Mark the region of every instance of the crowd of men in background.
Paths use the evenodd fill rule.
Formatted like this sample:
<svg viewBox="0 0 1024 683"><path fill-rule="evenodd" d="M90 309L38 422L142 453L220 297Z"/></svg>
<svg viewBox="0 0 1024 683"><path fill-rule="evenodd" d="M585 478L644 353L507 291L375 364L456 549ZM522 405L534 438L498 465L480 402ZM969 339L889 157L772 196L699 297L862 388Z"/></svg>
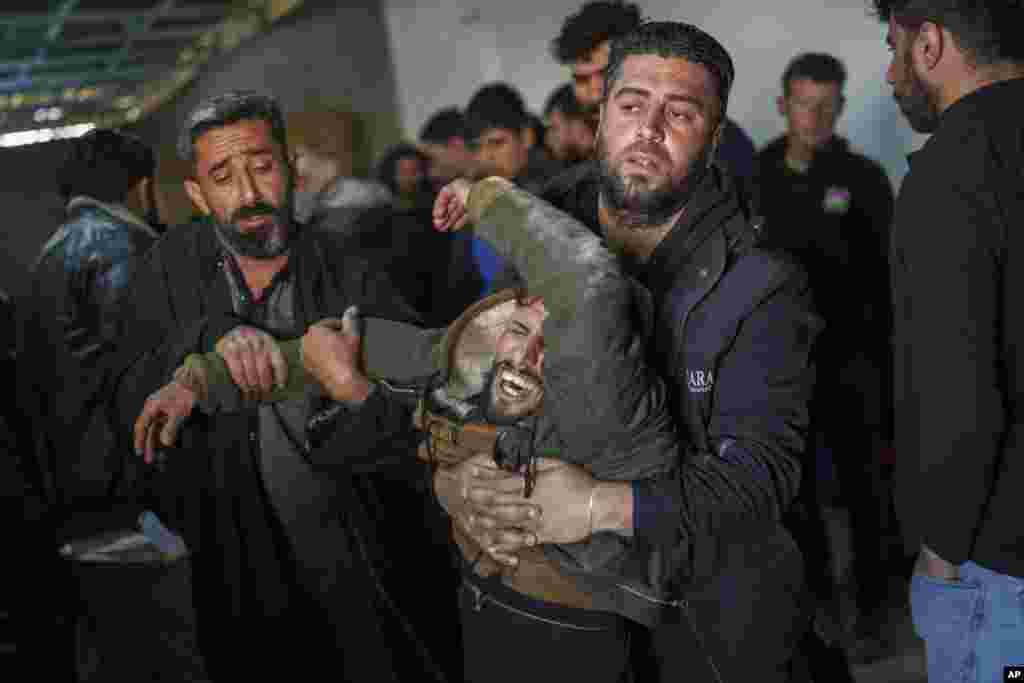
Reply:
<svg viewBox="0 0 1024 683"><path fill-rule="evenodd" d="M1022 18L1019 2L874 2L894 54L887 78L912 128L936 135L914 158L898 203L884 170L837 133L848 75L839 56L821 53L796 54L780 78L778 109L786 132L760 149L726 113L733 63L713 38L688 25L646 21L635 4L595 0L568 17L551 43L552 57L572 75L534 115L511 83L484 83L462 107L446 103L419 130L418 141L390 148L369 179L347 177L317 149L289 145L272 96L231 92L195 108L183 125L178 151L193 169L185 185L198 217L187 226L163 227L156 208L153 150L130 135L101 129L69 143L70 154L56 175L68 218L45 244L33 269L31 290L4 325L3 371L19 398L5 402L1 438L20 458L5 460L0 481L25 483L28 554L55 586L47 605L17 606L27 656L73 669L77 680L233 680L243 675L288 676L305 667L356 680L510 680L525 661L541 670L559 651L523 651L516 642L549 642L558 632L529 630L529 617L581 632L617 629L573 612L522 603L523 625L500 618L501 641L465 654L458 626L482 607L454 600L469 568L451 566L449 527L460 524L500 562L584 511L593 532L594 494L576 506L571 474L540 476L533 500L566 502L540 511L549 532L532 526L538 514L510 483L481 482L478 463L439 478L412 458L418 443L402 399L390 385L345 372L360 342L351 329L323 324L354 305L374 317L445 329L479 299L522 283L499 250L472 229L439 233L439 196L451 201L459 182L498 177L550 203L601 237L654 303L651 364L673 394L680 432L726 464L702 471L742 489L754 469L751 508L716 501L705 510L632 481L627 537L653 544L656 513L699 534L701 516L779 515L778 555L724 559L705 584L674 586L694 610L651 629L623 621L632 655L635 680L673 680L683 672L718 683L758 672L766 680L852 680L852 666L884 655L892 596L891 577L910 579L915 628L926 643L930 681L971 667L985 681L1024 646L1024 625L1011 603L1024 587L1024 553L1011 477L1019 477L1013 242L1022 211L1024 55L1006 28ZM275 339L303 338L303 355L326 390L228 415L197 387L185 354L219 351L244 395L285 376ZM838 578L823 508L846 507L852 534L853 572ZM763 253L782 253L775 289L754 299L746 239ZM710 329L729 317L729 296L749 306L727 342L684 330L692 316ZM145 541L116 574L93 569L104 548L139 542ZM592 634L564 640L570 659L552 670L588 671L578 660L602 641ZM470 507L470 486L494 487L503 505ZM325 413L340 426L318 443L306 433ZM895 444L899 490L893 503L885 459ZM702 545L676 529L669 555ZM161 407L154 431L140 434L137 416ZM44 654L55 636L69 647L66 661ZM783 566L790 534L799 548L797 567ZM792 590L795 600L762 603L752 599ZM759 425L723 428L743 410ZM903 533L907 548L894 553L882 539ZM810 348L806 363L773 347ZM700 499L683 463L681 490ZM471 214L479 200L471 189L460 198ZM964 592L964 606L947 604L950 589ZM758 570L759 580L734 571L739 563ZM718 288L699 289L713 271ZM687 403L711 391L711 404ZM58 613L72 627L53 630Z"/></svg>

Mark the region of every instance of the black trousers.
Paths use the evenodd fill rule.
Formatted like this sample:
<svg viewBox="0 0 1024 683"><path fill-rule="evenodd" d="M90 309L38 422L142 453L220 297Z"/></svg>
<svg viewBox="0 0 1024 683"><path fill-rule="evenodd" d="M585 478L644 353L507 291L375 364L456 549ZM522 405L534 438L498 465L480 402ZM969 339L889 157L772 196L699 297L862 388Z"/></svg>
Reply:
<svg viewBox="0 0 1024 683"><path fill-rule="evenodd" d="M462 624L465 679L468 683L563 683L567 681L585 681L589 683L620 683L627 680L629 643L625 619L608 613L562 607L525 596L496 581L474 579L473 584L465 580L459 589L459 601Z"/></svg>
<svg viewBox="0 0 1024 683"><path fill-rule="evenodd" d="M856 604L862 615L871 616L886 602L889 584L882 557L882 540L883 534L881 493L877 446L866 429L863 414L865 400L859 387L850 380L849 372L823 372L812 408L812 429L816 438L822 438L831 449L840 491L840 503L848 509L853 553L852 567L856 590ZM805 552L822 565L811 572L819 575L812 581L831 581L830 554L826 536L822 533L809 535L805 540L811 542ZM811 515L820 514L819 501L811 488L806 499L814 507ZM813 548L814 541L826 543L826 548ZM816 521L820 526L824 530L824 522Z"/></svg>

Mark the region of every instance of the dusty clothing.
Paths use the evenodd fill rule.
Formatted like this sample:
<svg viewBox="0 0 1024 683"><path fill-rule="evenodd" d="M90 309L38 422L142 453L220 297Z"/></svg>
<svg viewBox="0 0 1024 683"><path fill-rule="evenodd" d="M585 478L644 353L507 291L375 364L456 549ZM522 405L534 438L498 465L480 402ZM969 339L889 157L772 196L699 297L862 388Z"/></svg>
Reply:
<svg viewBox="0 0 1024 683"><path fill-rule="evenodd" d="M391 191L381 183L352 177L340 176L327 184L320 192L315 194L303 191L296 192L295 201L295 216L301 223L310 223L317 222L325 212L332 211L338 221L338 228L342 229L363 211L372 208L391 205L393 201Z"/></svg>
<svg viewBox="0 0 1024 683"><path fill-rule="evenodd" d="M639 549L654 546L672 590L687 600L688 611L666 627L681 638L695 638L687 629L693 624L704 647L696 647L713 661L725 680L737 680L788 661L806 627L801 555L780 520L797 493L813 378L809 351L822 324L813 310L805 273L785 256L758 248L746 203L729 178L715 168L704 179L681 218L646 262L627 269L649 290L654 306L654 329L650 360L667 384L673 416L685 447L679 451L676 476L634 482L634 545ZM599 233L597 167L581 167L552 185L544 197Z"/></svg>
<svg viewBox="0 0 1024 683"><path fill-rule="evenodd" d="M907 536L908 547L916 551L922 542L946 561L959 565L970 560L990 571L1024 578L1024 528L1021 524L1020 490L1024 482L1021 406L1024 402L1024 358L1021 343L1024 328L1020 308L1023 269L1015 262L1024 252L1024 125L1020 116L1024 95L1024 78L988 85L956 102L943 113L937 130L910 160L910 172L900 189L893 231L892 270L895 316L895 390L896 508Z"/></svg>
<svg viewBox="0 0 1024 683"><path fill-rule="evenodd" d="M545 396L543 407L517 434L530 434L528 448L586 468L603 481L666 477L677 461L678 435L670 421L668 395L662 382L645 365L649 304L592 232L568 215L516 188L479 184L470 198L471 204L490 192L494 195L476 223L477 234L485 237L508 263L515 267L530 296L542 296L548 316L544 323L545 360L543 369ZM636 550L631 539L604 532L580 543L542 546L543 555L580 588L583 595L569 604L616 613L651 626L670 603L664 575L649 572L649 567L658 565L648 557L625 572L625 559L649 552ZM466 399L482 391L483 372L490 369L493 356L481 355L470 364L445 355L449 394ZM520 578L509 575L505 582L516 588ZM555 575L539 580L546 585L554 583Z"/></svg>
<svg viewBox="0 0 1024 683"><path fill-rule="evenodd" d="M545 398L542 410L508 434L518 447L585 466L598 478L608 480L666 476L677 460L677 434L669 421L668 398L662 382L645 367L645 319L649 320L646 302L595 235L570 217L501 179L479 182L469 200L486 206L475 228L507 262L515 266L530 295L542 297L549 315L543 327L546 353L544 366ZM387 377L414 378L440 368L445 379L443 400L465 417L479 401L486 374L492 367L496 342L515 303L511 295L498 295L473 306L448 329L440 343L436 343L439 332L404 331L390 323L367 319L365 344L368 370ZM632 546L630 539L606 532L583 542L535 549L537 578L544 585L560 584L557 601L565 602L569 591L575 597L567 604L620 614L649 625L657 621L659 612L669 604L663 587L664 575L648 573L647 566L659 565L637 561L630 576L619 571ZM529 573L522 569L509 579L511 587L530 591L525 583L516 583Z"/></svg>
<svg viewBox="0 0 1024 683"><path fill-rule="evenodd" d="M409 644L380 592L375 566L382 558L374 520L384 514L374 508L375 473L388 471L395 476L421 476L417 470L403 468L413 445L409 413L375 392L358 410L345 414L331 441L313 449L289 416L282 416L280 432L296 439L291 448L266 450L268 433L260 428L271 416L258 406L246 406L239 414L192 415L163 471L152 476L151 495L162 517L183 534L193 554L194 588L200 640L215 679L233 680L243 673L284 675L298 659L349 678L393 679L392 649L397 663ZM176 228L151 251L139 271L126 312L126 338L106 382L111 421L125 460L138 460L131 452L132 426L147 396L165 384L187 353L211 351L216 341L239 324L260 324L260 315L236 307L220 244L208 225L192 224ZM369 314L408 320L415 319L382 275L342 247L336 235L305 229L291 248L288 268L281 278L290 284L291 336L301 335L308 325L357 303ZM299 475L317 504L281 506L288 495L288 478ZM278 658L282 646L290 655Z"/></svg>

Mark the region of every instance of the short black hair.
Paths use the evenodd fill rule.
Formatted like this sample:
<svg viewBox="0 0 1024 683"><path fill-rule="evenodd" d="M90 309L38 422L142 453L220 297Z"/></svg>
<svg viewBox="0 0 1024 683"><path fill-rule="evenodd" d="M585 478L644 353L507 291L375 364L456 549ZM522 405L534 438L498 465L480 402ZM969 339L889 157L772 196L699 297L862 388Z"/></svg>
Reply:
<svg viewBox="0 0 1024 683"><path fill-rule="evenodd" d="M733 62L725 48L709 34L695 26L679 22L645 22L632 31L612 41L609 62L606 73L604 97L606 101L616 81L621 77L622 65L626 57L638 55L655 55L662 58L681 58L707 68L717 80L723 120L735 74Z"/></svg>
<svg viewBox="0 0 1024 683"><path fill-rule="evenodd" d="M558 36L551 42L551 54L560 64L568 64L587 58L599 44L607 40L613 40L631 31L641 24L642 18L638 5L619 1L596 0L585 4L578 12L567 17Z"/></svg>
<svg viewBox="0 0 1024 683"><path fill-rule="evenodd" d="M1024 24L1024 4L1019 0L988 0L980 2L976 0L873 0L872 4L877 15L883 21L888 22L892 17L899 24L915 31L925 22L931 22L949 29L959 47L976 67L1006 62L1019 63L1024 62L1024 42L1021 38L1021 28Z"/></svg>
<svg viewBox="0 0 1024 683"><path fill-rule="evenodd" d="M77 196L85 196L104 202L122 202L133 186L145 178L151 178L155 175L156 161L152 148L138 138L119 131L107 129L96 129L83 136L71 141L68 153L56 172L57 191L65 202Z"/></svg>
<svg viewBox="0 0 1024 683"><path fill-rule="evenodd" d="M581 104L577 98L572 84L568 83L561 86L551 93L546 102L543 111L545 119L549 118L555 111L561 112L566 118L575 119L590 119L585 108Z"/></svg>
<svg viewBox="0 0 1024 683"><path fill-rule="evenodd" d="M518 132L530 125L530 119L523 99L519 92L509 84L500 82L485 85L476 92L467 106L465 114L466 136L467 141L476 141L484 131L491 129L506 129Z"/></svg>
<svg viewBox="0 0 1024 683"><path fill-rule="evenodd" d="M448 107L436 112L420 129L419 138L421 142L440 144L445 144L452 138L465 138L465 116L455 107Z"/></svg>
<svg viewBox="0 0 1024 683"><path fill-rule="evenodd" d="M178 138L177 151L182 160L194 163L195 159L194 142L206 131L246 120L264 120L270 124L272 137L283 149L287 151L287 141L284 115L278 101L268 94L249 90L240 90L227 92L204 100L191 110L187 116Z"/></svg>
<svg viewBox="0 0 1024 683"><path fill-rule="evenodd" d="M784 94L789 97L792 81L800 79L808 79L817 83L837 83L842 91L847 79L847 73L843 63L837 58L827 53L804 53L794 58L787 66L782 77L782 83Z"/></svg>
<svg viewBox="0 0 1024 683"><path fill-rule="evenodd" d="M399 161L406 158L415 158L421 160L424 164L429 163L429 159L416 147L407 143L399 143L389 148L378 163L376 167L375 176L378 181L388 187L397 197L398 191L396 172Z"/></svg>

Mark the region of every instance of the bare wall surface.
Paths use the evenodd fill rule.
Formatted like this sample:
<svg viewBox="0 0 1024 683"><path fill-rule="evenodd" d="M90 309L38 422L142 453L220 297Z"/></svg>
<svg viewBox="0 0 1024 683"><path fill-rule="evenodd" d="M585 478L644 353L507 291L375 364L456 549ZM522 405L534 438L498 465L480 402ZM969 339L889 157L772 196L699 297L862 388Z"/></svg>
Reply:
<svg viewBox="0 0 1024 683"><path fill-rule="evenodd" d="M840 133L850 138L854 147L881 162L897 184L907 170L905 155L921 143L902 119L883 77L889 56L884 43L885 27L869 14L867 0L828 0L816 3L803 0L722 3L717 0L639 0L639 5L646 18L685 21L701 26L725 44L736 64L737 78L729 106L731 116L749 132L759 146L783 132L783 122L775 109L782 73L789 59L803 51L827 51L844 60L849 72L847 110L839 125ZM414 136L424 121L437 109L451 105L464 106L478 86L490 80L506 80L522 90L529 106L538 112L550 92L569 79L569 73L549 56L549 45L566 16L579 9L584 0L439 0L428 7L414 0L384 0L394 55L403 125L408 136Z"/></svg>
<svg viewBox="0 0 1024 683"><path fill-rule="evenodd" d="M299 111L322 106L344 108L356 114L359 122L357 133L363 146L358 151L356 169L361 170L399 135L397 97L387 30L378 0L306 0L305 4L266 34L252 39L222 61L211 65L178 97L138 126L137 131L150 141L160 144L171 144L184 115L203 98L232 89L259 89L274 93L287 111Z"/></svg>

